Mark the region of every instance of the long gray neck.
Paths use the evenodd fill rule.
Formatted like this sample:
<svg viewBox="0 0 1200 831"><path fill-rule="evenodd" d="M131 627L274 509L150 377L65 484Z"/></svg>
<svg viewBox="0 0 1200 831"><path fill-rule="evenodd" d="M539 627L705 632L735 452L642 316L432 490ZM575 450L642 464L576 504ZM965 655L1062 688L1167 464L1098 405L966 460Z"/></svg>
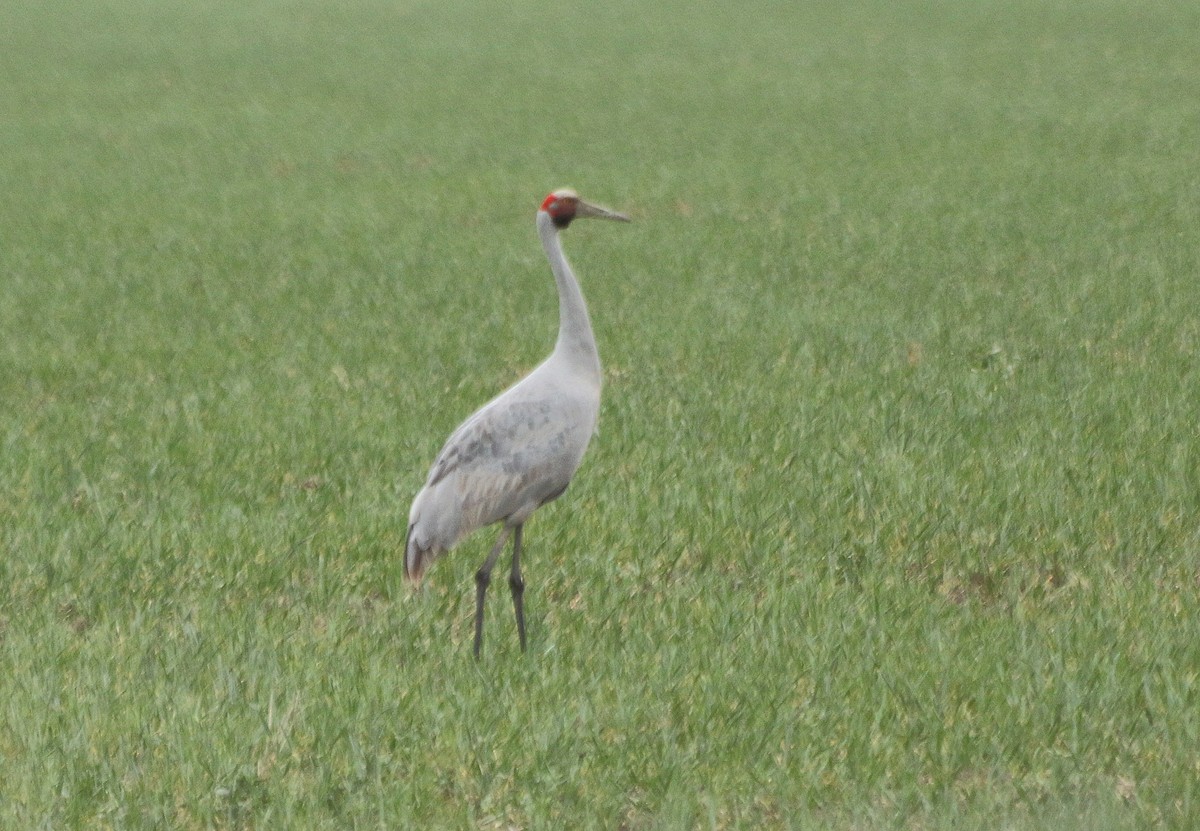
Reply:
<svg viewBox="0 0 1200 831"><path fill-rule="evenodd" d="M563 253L556 228L547 212L539 212L537 216L537 227L542 244L555 278L559 297L560 313L559 331L554 356L568 362L577 372L588 373L598 384L600 380L600 366L598 353L588 313L581 290Z"/></svg>

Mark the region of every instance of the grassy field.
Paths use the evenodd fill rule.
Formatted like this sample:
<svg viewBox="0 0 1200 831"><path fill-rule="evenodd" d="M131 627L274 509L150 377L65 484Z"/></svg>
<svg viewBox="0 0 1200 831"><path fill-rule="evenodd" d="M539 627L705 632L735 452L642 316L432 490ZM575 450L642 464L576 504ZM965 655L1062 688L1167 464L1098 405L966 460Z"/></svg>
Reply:
<svg viewBox="0 0 1200 831"><path fill-rule="evenodd" d="M1198 828L1200 817L1200 7L1192 2L870 0L693 4L263 0L15 0L0 6L0 828L1015 829ZM634 225L572 227L563 238L590 302L607 378L599 433L571 490L526 527L530 652L521 656L503 582L492 597L483 661L471 660L472 577L493 535L472 536L412 592L401 579L407 508L441 442L462 417L535 364L553 345L558 303L532 224L540 198L562 184L635 217Z"/></svg>

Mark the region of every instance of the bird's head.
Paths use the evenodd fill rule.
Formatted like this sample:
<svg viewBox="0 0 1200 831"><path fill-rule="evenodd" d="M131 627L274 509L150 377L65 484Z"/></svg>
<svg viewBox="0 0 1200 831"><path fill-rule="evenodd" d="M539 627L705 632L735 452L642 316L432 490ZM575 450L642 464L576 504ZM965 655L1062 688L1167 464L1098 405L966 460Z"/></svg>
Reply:
<svg viewBox="0 0 1200 831"><path fill-rule="evenodd" d="M558 189L547 196L541 206L541 211L547 213L556 227L560 229L566 228L575 218L599 218L626 222L630 221L628 217L615 211L588 203L581 199L576 192L570 189Z"/></svg>

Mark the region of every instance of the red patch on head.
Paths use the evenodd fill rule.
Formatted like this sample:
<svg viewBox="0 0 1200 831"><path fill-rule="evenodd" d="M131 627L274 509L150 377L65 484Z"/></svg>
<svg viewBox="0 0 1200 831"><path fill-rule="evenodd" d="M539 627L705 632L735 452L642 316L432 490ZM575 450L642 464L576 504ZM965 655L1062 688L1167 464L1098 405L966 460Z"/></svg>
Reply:
<svg viewBox="0 0 1200 831"><path fill-rule="evenodd" d="M543 203L541 209L557 219L569 219L574 217L578 206L578 198L572 194L556 191L547 196Z"/></svg>
<svg viewBox="0 0 1200 831"><path fill-rule="evenodd" d="M547 213L553 221L555 226L560 229L566 228L571 222L575 218L579 204L579 199L572 192L560 190L551 193L542 204L541 210Z"/></svg>

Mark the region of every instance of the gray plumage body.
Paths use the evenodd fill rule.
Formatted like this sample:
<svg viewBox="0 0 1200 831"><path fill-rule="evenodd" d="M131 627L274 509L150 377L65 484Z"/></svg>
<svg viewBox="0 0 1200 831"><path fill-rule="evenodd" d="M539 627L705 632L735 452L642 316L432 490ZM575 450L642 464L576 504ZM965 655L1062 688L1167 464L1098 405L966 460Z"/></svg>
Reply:
<svg viewBox="0 0 1200 831"><path fill-rule="evenodd" d="M407 553L410 574L423 571L426 564L475 530L502 521L512 526L523 524L537 508L561 494L569 484L584 455L598 417L600 394L598 362L595 380L583 384L552 356L525 378L475 413L453 432L435 461L425 485L415 498L410 511Z"/></svg>

